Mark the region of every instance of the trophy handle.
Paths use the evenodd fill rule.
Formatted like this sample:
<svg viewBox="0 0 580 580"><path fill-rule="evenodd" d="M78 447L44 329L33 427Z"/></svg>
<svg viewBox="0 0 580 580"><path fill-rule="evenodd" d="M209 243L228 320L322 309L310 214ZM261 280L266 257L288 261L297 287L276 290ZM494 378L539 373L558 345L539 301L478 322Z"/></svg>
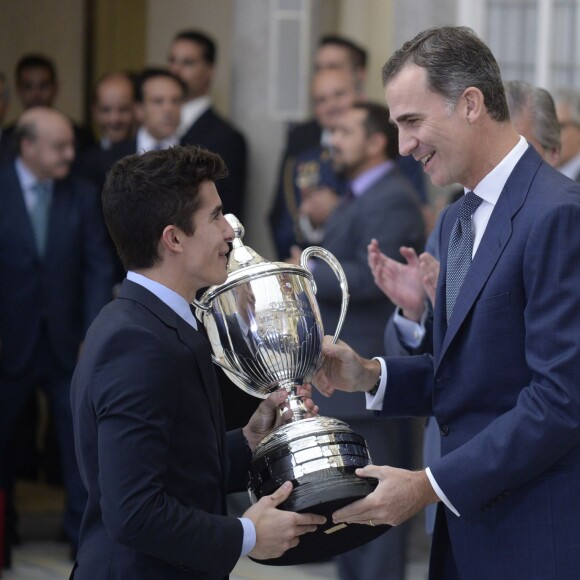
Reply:
<svg viewBox="0 0 580 580"><path fill-rule="evenodd" d="M310 246L303 251L301 257L301 267L309 271L307 263L310 258L319 258L326 262L333 271L339 282L342 292L342 299L340 316L337 325L333 338L333 343L337 342L345 318L349 300L348 285L344 270L334 255L324 248L317 246ZM317 290L314 280L312 280L315 295Z"/></svg>
<svg viewBox="0 0 580 580"><path fill-rule="evenodd" d="M190 303L194 306L199 309L205 312L209 311L211 307L211 302L205 303L201 303L199 300L195 299Z"/></svg>

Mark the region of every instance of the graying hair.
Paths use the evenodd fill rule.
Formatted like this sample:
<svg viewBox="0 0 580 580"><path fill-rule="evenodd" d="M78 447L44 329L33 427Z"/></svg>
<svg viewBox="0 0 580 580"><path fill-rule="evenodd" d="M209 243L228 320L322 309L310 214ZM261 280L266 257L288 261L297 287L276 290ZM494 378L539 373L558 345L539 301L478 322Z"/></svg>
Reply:
<svg viewBox="0 0 580 580"><path fill-rule="evenodd" d="M547 90L532 85L526 82L512 80L504 83L509 111L512 119L529 110L532 120L534 136L544 149L560 151L561 146L560 128L553 98Z"/></svg>
<svg viewBox="0 0 580 580"><path fill-rule="evenodd" d="M565 88L561 88L554 91L554 98L556 103L568 105L570 110L570 120L576 125L580 127L580 92L573 89Z"/></svg>
<svg viewBox="0 0 580 580"><path fill-rule="evenodd" d="M487 110L492 119L502 122L510 119L498 64L490 49L469 27L447 27L431 28L420 33L412 40L407 42L391 56L382 69L383 87L408 64L414 64L426 70L428 87L432 91L442 96L453 110L464 90L469 87L476 87L482 92Z"/></svg>

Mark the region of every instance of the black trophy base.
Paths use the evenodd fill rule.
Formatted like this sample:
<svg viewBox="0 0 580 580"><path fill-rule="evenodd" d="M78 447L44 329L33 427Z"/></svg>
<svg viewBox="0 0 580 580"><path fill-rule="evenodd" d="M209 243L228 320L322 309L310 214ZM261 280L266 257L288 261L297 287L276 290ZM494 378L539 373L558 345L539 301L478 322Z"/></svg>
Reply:
<svg viewBox="0 0 580 580"><path fill-rule="evenodd" d="M260 564L278 566L305 564L325 560L363 545L383 534L390 529L389 525L336 524L332 523L332 513L344 506L365 497L375 489L377 481L373 479L363 479L353 475L322 479L297 486L286 501L279 508L300 513L313 513L326 516L326 524L318 526L317 531L301 536L299 544L286 552L279 558L264 560L251 559Z"/></svg>

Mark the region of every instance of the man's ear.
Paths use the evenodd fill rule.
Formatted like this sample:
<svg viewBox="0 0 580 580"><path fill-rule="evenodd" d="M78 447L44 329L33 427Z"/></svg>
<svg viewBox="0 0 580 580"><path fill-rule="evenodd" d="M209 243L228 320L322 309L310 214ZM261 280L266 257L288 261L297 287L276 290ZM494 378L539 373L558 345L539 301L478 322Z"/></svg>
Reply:
<svg viewBox="0 0 580 580"><path fill-rule="evenodd" d="M184 234L181 229L174 225L169 225L164 228L161 236L160 243L164 248L170 252L175 253L181 253L183 250L182 241Z"/></svg>
<svg viewBox="0 0 580 580"><path fill-rule="evenodd" d="M368 155L374 157L379 156L383 156L385 153L387 145L387 137L383 133L375 132L368 136L366 144Z"/></svg>
<svg viewBox="0 0 580 580"><path fill-rule="evenodd" d="M468 122L472 123L479 119L486 110L483 94L477 87L469 87L464 90L461 99L465 108L465 114Z"/></svg>

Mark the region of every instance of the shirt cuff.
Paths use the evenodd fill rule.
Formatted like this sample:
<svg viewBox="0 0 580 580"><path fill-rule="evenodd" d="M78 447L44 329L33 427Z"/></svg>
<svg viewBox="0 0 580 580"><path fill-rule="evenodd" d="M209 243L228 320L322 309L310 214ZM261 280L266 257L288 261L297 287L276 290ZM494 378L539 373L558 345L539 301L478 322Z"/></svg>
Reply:
<svg viewBox="0 0 580 580"><path fill-rule="evenodd" d="M256 532L255 527L251 519L243 517L239 518L239 520L242 524L243 528L243 542L240 557L244 556L251 552L254 548L256 543Z"/></svg>
<svg viewBox="0 0 580 580"><path fill-rule="evenodd" d="M446 496L445 494L439 486L437 482L431 472L429 466L426 469L426 474L434 490L437 495L447 508L449 508L457 517L461 517L459 513Z"/></svg>
<svg viewBox="0 0 580 580"><path fill-rule="evenodd" d="M424 338L426 332L425 325L428 313L427 303L425 304L425 308L419 322L411 321L403 316L400 307L396 308L393 321L399 337L402 343L409 348L416 348L420 346Z"/></svg>
<svg viewBox="0 0 580 580"><path fill-rule="evenodd" d="M387 368L384 359L378 357L374 357L374 360L379 360L381 367L381 379L376 393L373 395L365 392L366 400L366 406L367 410L376 411L381 411L383 406L383 402L386 389L387 377Z"/></svg>

